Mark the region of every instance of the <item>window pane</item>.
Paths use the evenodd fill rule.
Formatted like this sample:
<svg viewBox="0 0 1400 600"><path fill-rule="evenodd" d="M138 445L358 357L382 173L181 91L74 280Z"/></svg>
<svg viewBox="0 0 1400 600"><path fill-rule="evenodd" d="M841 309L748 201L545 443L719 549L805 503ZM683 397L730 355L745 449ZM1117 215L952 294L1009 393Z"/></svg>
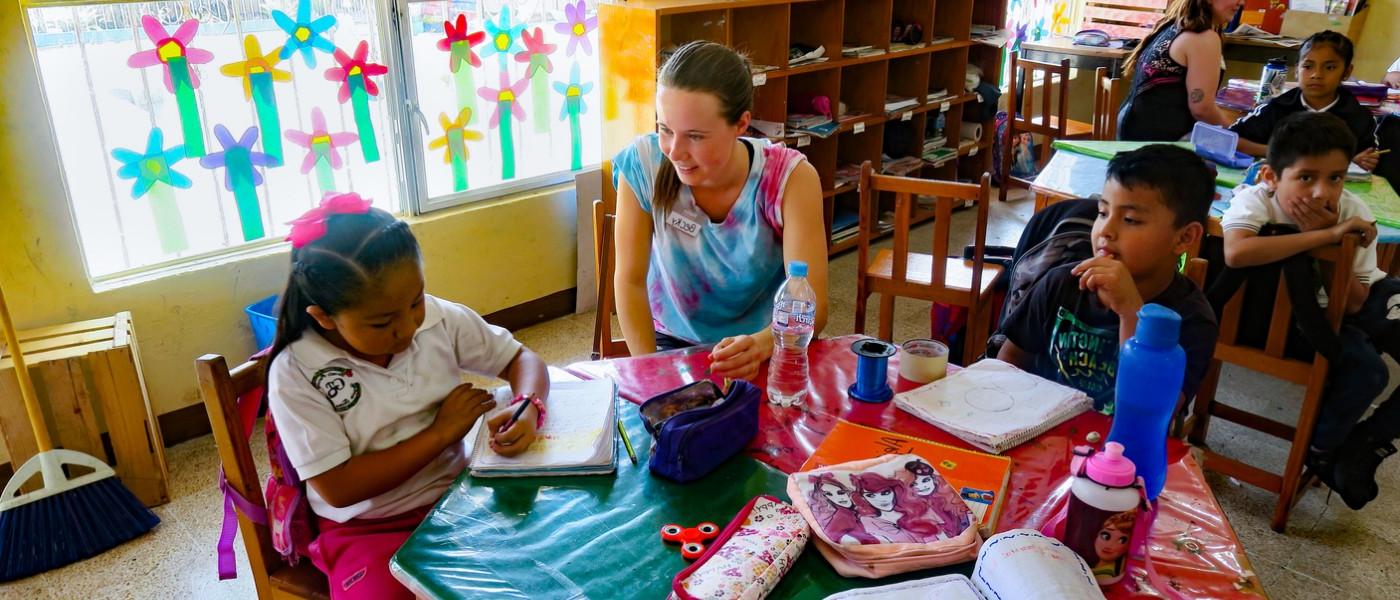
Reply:
<svg viewBox="0 0 1400 600"><path fill-rule="evenodd" d="M329 1L263 0L202 0L32 8L28 11L40 72L90 276L98 277L285 236L288 222L319 201L324 191L356 192L393 211L398 207L385 99L386 77L372 65L382 64L377 9L371 0Z"/></svg>
<svg viewBox="0 0 1400 600"><path fill-rule="evenodd" d="M456 1L415 2L409 6L408 17L417 100L428 126L423 148L429 205L462 192L478 190L510 181L578 169L600 161L601 145L599 107L596 11L588 2L556 0L514 1Z"/></svg>

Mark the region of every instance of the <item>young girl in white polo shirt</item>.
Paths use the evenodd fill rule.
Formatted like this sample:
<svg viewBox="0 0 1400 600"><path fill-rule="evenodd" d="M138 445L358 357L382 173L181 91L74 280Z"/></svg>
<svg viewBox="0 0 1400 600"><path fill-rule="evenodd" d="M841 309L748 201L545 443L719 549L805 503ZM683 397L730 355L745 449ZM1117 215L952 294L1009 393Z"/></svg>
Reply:
<svg viewBox="0 0 1400 600"><path fill-rule="evenodd" d="M494 451L511 456L527 449L543 416L548 380L545 363L502 328L489 325L472 309L425 294L419 246L407 225L354 194L331 196L292 226L292 271L281 303L277 336L269 356L269 404L287 455L308 489L308 498L320 530L311 550L312 560L329 578L332 598L412 598L389 574L388 560L467 465L466 433L496 405L489 392L460 382L464 371L503 378L510 383L516 401L533 403L511 429L500 431L510 415L502 413L488 422Z"/></svg>

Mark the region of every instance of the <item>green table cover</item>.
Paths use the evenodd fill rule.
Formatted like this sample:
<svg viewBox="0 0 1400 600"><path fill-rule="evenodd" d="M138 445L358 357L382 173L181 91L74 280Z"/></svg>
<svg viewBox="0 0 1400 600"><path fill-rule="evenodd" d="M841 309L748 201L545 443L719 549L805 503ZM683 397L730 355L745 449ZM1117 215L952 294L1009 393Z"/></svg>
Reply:
<svg viewBox="0 0 1400 600"><path fill-rule="evenodd" d="M754 495L770 494L786 501L786 474L740 454L703 479L682 485L652 476L646 466L650 442L634 405L624 403L619 410L638 454L639 464L633 465L620 448L616 476L521 478L473 478L464 473L390 562L397 578L419 594L440 598L480 597L545 599L560 598L663 598L669 591L673 575L687 566L677 546L661 542L659 528L671 522L690 527L707 520L725 526ZM770 598L821 598L841 590L885 584L954 572L970 574L973 563L872 580L846 578L836 574L810 543Z"/></svg>

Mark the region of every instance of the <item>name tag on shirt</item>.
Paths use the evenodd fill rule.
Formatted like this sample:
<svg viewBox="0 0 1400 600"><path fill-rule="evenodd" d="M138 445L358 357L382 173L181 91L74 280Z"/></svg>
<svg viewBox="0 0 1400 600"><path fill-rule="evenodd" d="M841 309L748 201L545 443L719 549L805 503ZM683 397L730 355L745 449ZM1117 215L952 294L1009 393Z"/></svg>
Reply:
<svg viewBox="0 0 1400 600"><path fill-rule="evenodd" d="M667 225L679 231L692 237L698 237L699 224L676 211L671 211L666 218Z"/></svg>

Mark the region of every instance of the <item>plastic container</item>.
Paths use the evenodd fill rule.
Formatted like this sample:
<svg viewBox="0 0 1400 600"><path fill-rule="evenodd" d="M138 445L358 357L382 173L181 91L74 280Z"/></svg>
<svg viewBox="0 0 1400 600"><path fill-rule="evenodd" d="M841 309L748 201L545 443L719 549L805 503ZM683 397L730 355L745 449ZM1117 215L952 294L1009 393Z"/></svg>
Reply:
<svg viewBox="0 0 1400 600"><path fill-rule="evenodd" d="M1191 141L1198 155L1222 166L1241 169L1248 168L1255 159L1247 154L1236 151L1239 137L1237 133L1221 127L1201 122L1197 122L1192 130Z"/></svg>
<svg viewBox="0 0 1400 600"><path fill-rule="evenodd" d="M853 343L851 349L857 356L857 379L848 389L848 395L855 400L872 403L886 402L893 397L893 392L888 383L888 359L896 353L897 348L891 343L876 339L862 339Z"/></svg>
<svg viewBox="0 0 1400 600"><path fill-rule="evenodd" d="M806 278L807 264L801 261L791 261L788 266L788 278L775 296L772 322L773 350L769 365L768 396L771 403L781 406L790 406L802 403L808 393L809 374L807 349L814 332L815 294Z"/></svg>
<svg viewBox="0 0 1400 600"><path fill-rule="evenodd" d="M1076 448L1070 471L1074 474L1065 520L1065 527L1062 541L1084 559L1100 586L1113 585L1122 579L1135 527L1139 525L1138 508L1142 499L1141 479L1137 477L1134 463L1123 455L1124 448L1120 443L1109 441L1101 452L1095 452L1089 447Z"/></svg>
<svg viewBox="0 0 1400 600"><path fill-rule="evenodd" d="M1119 353L1115 397L1115 413L1107 441L1123 444L1126 456L1136 465L1138 474L1144 479L1147 498L1155 500L1165 484L1167 430L1181 392L1186 364L1185 351L1178 345L1181 322L1180 315L1159 304L1147 304L1139 310L1136 334L1124 344Z"/></svg>
<svg viewBox="0 0 1400 600"><path fill-rule="evenodd" d="M245 309L255 341L259 350L269 347L274 342L277 328L277 315L276 315L278 296L273 295L247 306Z"/></svg>
<svg viewBox="0 0 1400 600"><path fill-rule="evenodd" d="M1280 94L1286 80L1287 64L1285 59L1276 57L1268 60L1262 68L1258 96L1259 101L1266 101Z"/></svg>

